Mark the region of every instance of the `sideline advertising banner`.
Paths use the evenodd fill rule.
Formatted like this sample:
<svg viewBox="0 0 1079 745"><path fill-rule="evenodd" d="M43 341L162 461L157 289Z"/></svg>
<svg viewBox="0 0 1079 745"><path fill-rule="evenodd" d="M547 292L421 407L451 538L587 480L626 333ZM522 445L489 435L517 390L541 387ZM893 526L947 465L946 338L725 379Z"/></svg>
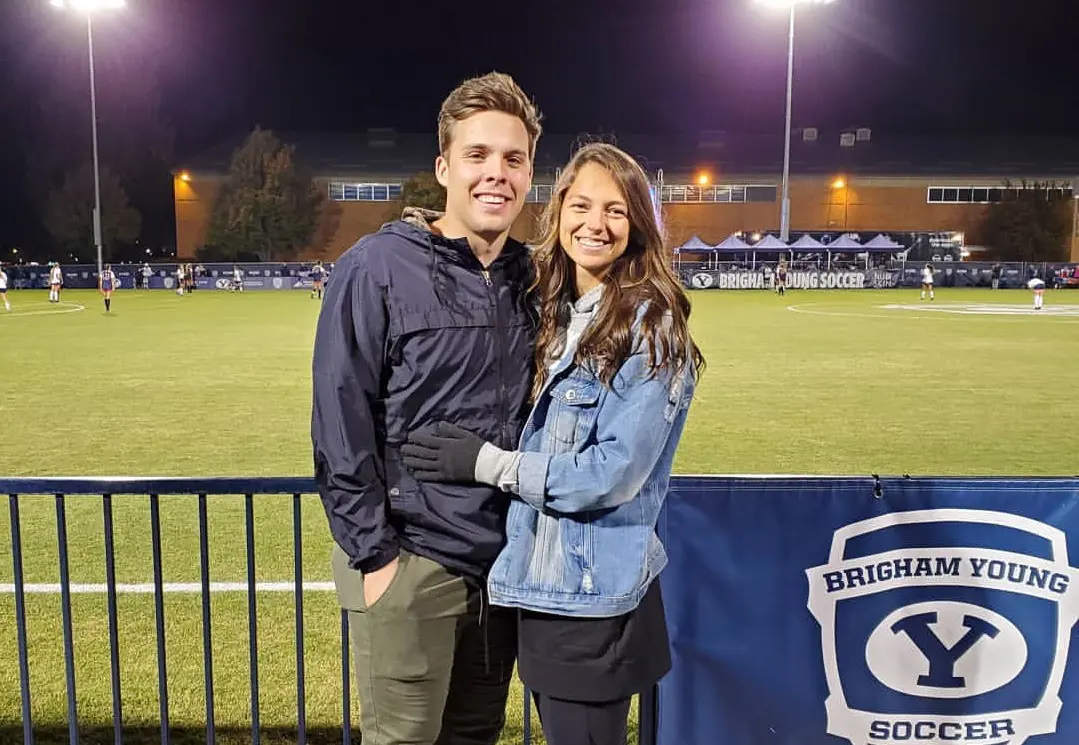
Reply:
<svg viewBox="0 0 1079 745"><path fill-rule="evenodd" d="M661 576L675 665L659 690L659 745L940 745L1075 745L1079 734L1079 479L760 478L676 478L659 530L671 561Z"/></svg>
<svg viewBox="0 0 1079 745"><path fill-rule="evenodd" d="M888 270L874 269L875 270L847 271L801 270L787 272L787 289L847 289L888 288L899 286L900 272ZM775 287L774 274L747 270L729 271L692 270L684 272L683 281L688 289L771 289Z"/></svg>

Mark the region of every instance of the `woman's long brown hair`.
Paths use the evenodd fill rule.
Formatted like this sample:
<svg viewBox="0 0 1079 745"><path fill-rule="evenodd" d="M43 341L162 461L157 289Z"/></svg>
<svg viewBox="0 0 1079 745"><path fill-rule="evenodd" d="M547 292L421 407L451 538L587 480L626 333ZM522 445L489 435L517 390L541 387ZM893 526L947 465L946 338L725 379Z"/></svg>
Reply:
<svg viewBox="0 0 1079 745"><path fill-rule="evenodd" d="M671 261L653 211L648 179L642 168L630 155L608 143L590 143L578 150L564 169L541 218L540 237L533 255L537 275L532 290L542 309L535 353L536 376L531 398L535 399L545 384L551 356L562 343L569 316L569 305L576 298L575 265L560 243L560 218L565 197L583 166L590 163L603 167L621 188L629 210L630 232L627 249L612 265L603 280L604 288L597 314L575 351L577 365L590 364L603 384L609 387L622 364L635 352L633 328L641 303L649 302L640 330L648 348L650 376L666 370L680 370L689 363L698 377L706 361L689 333L690 302L671 265Z"/></svg>

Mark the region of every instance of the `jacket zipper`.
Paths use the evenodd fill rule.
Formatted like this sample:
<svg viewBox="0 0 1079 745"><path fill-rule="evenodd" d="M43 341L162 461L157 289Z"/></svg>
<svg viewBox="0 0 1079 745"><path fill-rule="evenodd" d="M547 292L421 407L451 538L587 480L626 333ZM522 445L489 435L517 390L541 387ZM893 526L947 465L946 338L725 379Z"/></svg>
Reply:
<svg viewBox="0 0 1079 745"><path fill-rule="evenodd" d="M506 419L506 389L504 373L505 342L498 304L498 289L492 281L490 270L484 269L482 273L491 296L492 312L494 316L496 329L498 394L499 402L499 447L503 448L507 447L507 433L508 429Z"/></svg>

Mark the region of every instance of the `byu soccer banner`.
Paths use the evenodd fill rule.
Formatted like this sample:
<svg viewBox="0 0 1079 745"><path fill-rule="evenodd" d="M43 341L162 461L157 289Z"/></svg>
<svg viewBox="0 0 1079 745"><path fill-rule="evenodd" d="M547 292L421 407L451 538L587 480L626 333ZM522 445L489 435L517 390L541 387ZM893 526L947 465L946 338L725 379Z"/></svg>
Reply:
<svg viewBox="0 0 1079 745"><path fill-rule="evenodd" d="M660 685L659 745L951 745L1075 745L1079 735L1079 479L1028 480L731 479L676 479L659 531L671 561L661 576L675 667Z"/></svg>
<svg viewBox="0 0 1079 745"><path fill-rule="evenodd" d="M892 270L874 269L859 271L844 271L803 270L787 272L787 289L856 289L897 287L900 279L900 273ZM749 270L721 271L706 270L686 270L682 281L688 289L771 289L775 287L774 273Z"/></svg>

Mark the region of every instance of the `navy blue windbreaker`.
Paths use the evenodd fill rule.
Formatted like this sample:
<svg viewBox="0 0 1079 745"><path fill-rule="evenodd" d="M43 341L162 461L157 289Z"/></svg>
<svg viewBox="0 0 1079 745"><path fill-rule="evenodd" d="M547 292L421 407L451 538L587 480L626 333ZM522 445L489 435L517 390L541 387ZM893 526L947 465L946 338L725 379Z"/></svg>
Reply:
<svg viewBox="0 0 1079 745"><path fill-rule="evenodd" d="M499 257L485 271L464 240L449 240L425 229L425 220L435 214L410 209L405 217L360 240L337 261L318 320L313 360L312 435L316 481L334 539L350 557L352 567L368 573L389 564L402 548L474 577L484 577L504 543L508 495L488 485L420 483L402 466L400 450L410 432L439 420L450 421L503 448L515 450L527 411L536 323L526 296L531 276L527 247L510 239Z"/></svg>

